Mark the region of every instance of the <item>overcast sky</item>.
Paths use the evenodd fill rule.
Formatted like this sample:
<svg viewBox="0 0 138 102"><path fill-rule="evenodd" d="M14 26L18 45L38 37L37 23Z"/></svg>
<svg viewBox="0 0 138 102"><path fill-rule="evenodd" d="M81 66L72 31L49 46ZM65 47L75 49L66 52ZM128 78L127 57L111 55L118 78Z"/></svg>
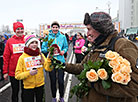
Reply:
<svg viewBox="0 0 138 102"><path fill-rule="evenodd" d="M18 19L23 19L23 23L26 29L27 28L35 28L39 29L39 24L43 24L42 23L46 24L50 24L54 21L58 21L60 23L68 23L83 22L84 16L85 13L88 12L90 14L96 10L96 7L98 7L98 9L97 11L102 10L106 12L108 12L108 5L107 7L108 1L111 3L110 6L111 7L110 14L112 18L115 18L117 16L117 12L119 3L117 2L120 0L0 0L0 29L2 25L9 25L11 29L12 28L12 24Z"/></svg>

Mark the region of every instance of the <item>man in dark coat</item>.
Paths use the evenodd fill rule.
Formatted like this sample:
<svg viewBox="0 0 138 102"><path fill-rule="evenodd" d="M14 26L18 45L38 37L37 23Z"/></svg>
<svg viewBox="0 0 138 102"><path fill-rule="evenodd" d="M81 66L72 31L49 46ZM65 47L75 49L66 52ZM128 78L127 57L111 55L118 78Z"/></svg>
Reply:
<svg viewBox="0 0 138 102"><path fill-rule="evenodd" d="M112 82L110 88L106 90L103 88L101 82L98 81L94 83L94 85L89 91L88 95L86 97L85 94L82 98L82 102L137 102L138 90L138 47L132 42L131 41L124 38L120 38L115 41L115 42L110 48L112 47L112 51L113 50L118 53L124 58L125 58L130 62L132 71L131 76L131 80L127 85L123 85L118 83ZM86 26L88 30L87 35L88 40L91 44L92 45L92 49L85 57L81 63L82 64L68 64L67 62L65 70L70 73L78 75L82 72L84 68L83 65L84 64L88 62L90 60L94 62L95 61L103 59L100 55L105 52L109 50L109 48L108 50L110 44L113 39L113 38L117 37L118 32L115 29L110 16L107 13L103 12L95 12L90 15L87 12L85 15L84 23ZM90 83L88 80L88 84L90 87Z"/></svg>

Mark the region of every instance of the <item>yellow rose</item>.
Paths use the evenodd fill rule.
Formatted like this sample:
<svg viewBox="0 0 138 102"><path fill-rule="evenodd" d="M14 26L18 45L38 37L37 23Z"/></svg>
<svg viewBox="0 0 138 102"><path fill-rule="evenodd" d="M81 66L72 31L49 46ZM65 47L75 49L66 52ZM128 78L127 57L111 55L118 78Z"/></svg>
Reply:
<svg viewBox="0 0 138 102"><path fill-rule="evenodd" d="M116 52L114 52L110 50L105 54L105 58L111 60L115 59L120 55Z"/></svg>
<svg viewBox="0 0 138 102"><path fill-rule="evenodd" d="M101 78L99 79L106 80L108 79L108 75L105 69L99 69L97 72L99 77Z"/></svg>
<svg viewBox="0 0 138 102"><path fill-rule="evenodd" d="M98 79L98 75L94 69L92 69L86 73L86 76L90 82L96 82Z"/></svg>
<svg viewBox="0 0 138 102"><path fill-rule="evenodd" d="M129 73L124 73L123 76L124 74L124 79L121 84L127 85L130 80L131 82L131 77Z"/></svg>
<svg viewBox="0 0 138 102"><path fill-rule="evenodd" d="M122 74L119 72L112 74L112 77L111 77L114 82L121 83L123 82L124 78L123 74Z"/></svg>
<svg viewBox="0 0 138 102"><path fill-rule="evenodd" d="M134 39L138 40L138 36Z"/></svg>

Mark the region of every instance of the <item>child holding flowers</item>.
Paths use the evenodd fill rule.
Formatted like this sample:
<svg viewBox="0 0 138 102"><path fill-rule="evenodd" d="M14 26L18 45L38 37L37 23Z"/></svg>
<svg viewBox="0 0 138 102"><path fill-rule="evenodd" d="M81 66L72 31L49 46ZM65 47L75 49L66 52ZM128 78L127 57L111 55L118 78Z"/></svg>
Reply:
<svg viewBox="0 0 138 102"><path fill-rule="evenodd" d="M85 57L81 63L82 64L72 64L66 63L66 67L67 68L63 69L70 73L77 75L80 82L75 88L71 90L71 93L76 93L77 97L81 98L82 102L137 102L138 90L138 47L132 42L124 38L118 38L117 36L118 32L115 29L111 19L110 15L104 12L95 12L90 15L86 12L84 22L88 30L87 34L87 38L89 42L92 45L91 50Z"/></svg>
<svg viewBox="0 0 138 102"><path fill-rule="evenodd" d="M43 68L48 71L52 71L53 70L49 67L51 63L51 60L49 58L45 58L45 56L41 53L40 52L40 42L36 37L35 35L26 35L24 39L25 39L25 43L24 52L20 57L18 61L15 73L15 78L19 80L23 80L23 83L24 87L22 91L23 95L23 102L42 102L44 85L44 77ZM36 101L34 101L34 96L36 99Z"/></svg>

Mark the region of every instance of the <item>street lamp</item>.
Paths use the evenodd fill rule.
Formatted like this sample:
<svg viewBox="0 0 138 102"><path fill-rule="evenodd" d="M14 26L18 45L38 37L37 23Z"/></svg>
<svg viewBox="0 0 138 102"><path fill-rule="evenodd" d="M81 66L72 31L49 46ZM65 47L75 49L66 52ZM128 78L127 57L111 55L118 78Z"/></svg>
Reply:
<svg viewBox="0 0 138 102"><path fill-rule="evenodd" d="M108 7L108 12L110 16L110 12L111 6L110 8L111 2L109 0L107 3Z"/></svg>

